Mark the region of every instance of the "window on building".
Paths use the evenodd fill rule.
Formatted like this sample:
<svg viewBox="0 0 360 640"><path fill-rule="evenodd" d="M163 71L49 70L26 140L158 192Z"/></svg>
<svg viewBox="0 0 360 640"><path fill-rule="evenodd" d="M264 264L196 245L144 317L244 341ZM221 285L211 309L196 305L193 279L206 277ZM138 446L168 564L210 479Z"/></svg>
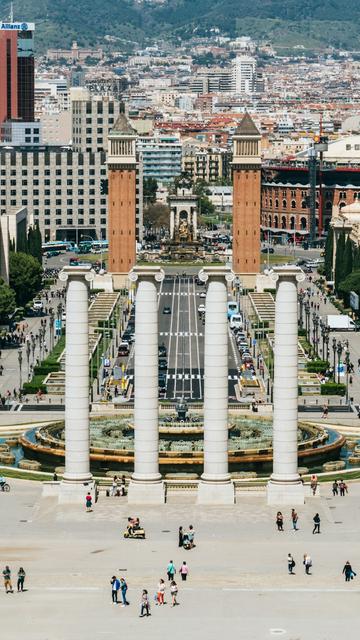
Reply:
<svg viewBox="0 0 360 640"><path fill-rule="evenodd" d="M91 225L95 225L95 218L89 218L89 224Z"/></svg>
<svg viewBox="0 0 360 640"><path fill-rule="evenodd" d="M55 221L56 225L60 225L62 224L62 220L61 218L57 218Z"/></svg>

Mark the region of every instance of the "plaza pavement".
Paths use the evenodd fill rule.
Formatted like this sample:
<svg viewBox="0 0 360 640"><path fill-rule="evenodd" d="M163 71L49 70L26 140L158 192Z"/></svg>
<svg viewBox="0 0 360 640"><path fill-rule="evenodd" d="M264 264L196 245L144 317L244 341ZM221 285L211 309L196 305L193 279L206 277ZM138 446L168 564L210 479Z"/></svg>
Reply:
<svg viewBox="0 0 360 640"><path fill-rule="evenodd" d="M199 507L195 505L195 494L173 494L165 506L138 508L137 512L146 529L146 541L124 540L122 536L129 510L125 499L101 497L91 513L86 513L83 504L78 507L57 506L55 499L41 499L41 484L11 479L11 493L0 495L1 532L0 557L1 571L7 563L13 570L13 584L19 565L25 567L27 593L6 595L1 584L0 597L0 629L5 640L97 640L104 638L185 639L210 640L225 636L249 640L260 640L277 637L287 640L335 640L357 631L359 621L360 573L360 550L358 542L360 484L349 483L349 496L332 498L329 485L321 485L322 497L308 500L306 505L298 509L300 530L295 533L290 528L290 508L281 509L286 517L284 534L274 530L275 509L265 506L265 495L241 494L234 507ZM188 582L178 581L180 606L172 609L169 604L160 608L154 605L153 597L160 576L166 579L165 568L171 558L178 567L186 559L190 569ZM125 576L129 586L128 598L132 604L126 609L111 604L110 576ZM197 547L191 551L178 550L177 541L178 526L195 526ZM152 602L152 618L138 618L141 588L147 588ZM351 583L345 583L340 571L349 559L358 575ZM301 558L306 551L313 558L313 576L305 576ZM312 518L317 510L321 517L321 535L312 535ZM287 575L287 552L292 553L296 561L295 576Z"/></svg>

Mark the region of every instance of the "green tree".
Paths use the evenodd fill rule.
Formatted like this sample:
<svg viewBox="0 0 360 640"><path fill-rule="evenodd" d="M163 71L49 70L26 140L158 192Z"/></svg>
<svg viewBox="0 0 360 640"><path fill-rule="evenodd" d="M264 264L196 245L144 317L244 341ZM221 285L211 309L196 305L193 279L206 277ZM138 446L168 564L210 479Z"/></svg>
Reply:
<svg viewBox="0 0 360 640"><path fill-rule="evenodd" d="M354 271L350 274L340 283L340 287L341 291L348 294L351 290L360 295L360 269L359 269Z"/></svg>
<svg viewBox="0 0 360 640"><path fill-rule="evenodd" d="M336 249L335 274L335 288L338 292L340 282L342 282L347 274L345 274L344 267L345 240L345 234L341 233L339 236Z"/></svg>
<svg viewBox="0 0 360 640"><path fill-rule="evenodd" d="M14 290L17 304L23 306L32 299L41 288L42 274L42 268L37 259L30 255L20 252L11 252L9 259L10 283L10 287Z"/></svg>
<svg viewBox="0 0 360 640"><path fill-rule="evenodd" d="M154 204L150 204L144 211L144 226L151 228L152 227L164 227L169 228L170 218L170 208L166 205L159 203Z"/></svg>
<svg viewBox="0 0 360 640"><path fill-rule="evenodd" d="M35 227L29 227L28 231L27 242L27 251L25 252L36 258L41 265L42 263L42 241L41 234L38 223L36 223Z"/></svg>
<svg viewBox="0 0 360 640"><path fill-rule="evenodd" d="M147 178L144 178L143 183L143 197L146 204L150 203L154 203L156 199L156 193L158 188L158 184L156 179L151 177Z"/></svg>
<svg viewBox="0 0 360 640"><path fill-rule="evenodd" d="M14 311L16 307L16 302L15 293L6 283L1 277L0 280L0 321L5 321Z"/></svg>
<svg viewBox="0 0 360 640"><path fill-rule="evenodd" d="M345 244L344 258L343 273L343 278L346 278L352 272L353 268L353 245L351 241L349 235L348 237Z"/></svg>
<svg viewBox="0 0 360 640"><path fill-rule="evenodd" d="M332 272L333 268L333 229L334 228L330 227L327 236L325 246L325 275L327 280L330 281L333 276Z"/></svg>

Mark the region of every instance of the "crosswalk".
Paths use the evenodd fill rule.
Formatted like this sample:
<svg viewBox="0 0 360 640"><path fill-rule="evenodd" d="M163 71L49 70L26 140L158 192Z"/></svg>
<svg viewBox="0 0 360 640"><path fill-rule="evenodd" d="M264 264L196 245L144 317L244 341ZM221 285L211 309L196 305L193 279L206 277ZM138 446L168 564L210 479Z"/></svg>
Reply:
<svg viewBox="0 0 360 640"><path fill-rule="evenodd" d="M181 373L171 374L167 373L166 376L167 380L204 380L205 378L204 374L199 374ZM228 375L228 380L231 381L238 382L239 379L237 375ZM132 381L134 378L134 374L127 375L127 380Z"/></svg>
<svg viewBox="0 0 360 640"><path fill-rule="evenodd" d="M182 337L203 337L203 333L191 332L160 332L159 336L168 337L177 337L175 336Z"/></svg>
<svg viewBox="0 0 360 640"><path fill-rule="evenodd" d="M165 296L189 296L199 296L201 292L195 292L189 291L191 292L186 291L178 292L168 291L170 292L165 292L161 291L158 295Z"/></svg>

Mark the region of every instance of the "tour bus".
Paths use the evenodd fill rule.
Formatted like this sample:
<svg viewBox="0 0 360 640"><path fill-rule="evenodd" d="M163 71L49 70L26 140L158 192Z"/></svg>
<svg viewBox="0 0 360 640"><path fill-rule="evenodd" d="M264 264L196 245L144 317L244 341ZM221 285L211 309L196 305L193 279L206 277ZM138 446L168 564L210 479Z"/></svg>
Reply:
<svg viewBox="0 0 360 640"><path fill-rule="evenodd" d="M237 302L235 301L230 301L232 302L228 302L227 311L228 318L230 321L231 316L239 313L239 306Z"/></svg>

